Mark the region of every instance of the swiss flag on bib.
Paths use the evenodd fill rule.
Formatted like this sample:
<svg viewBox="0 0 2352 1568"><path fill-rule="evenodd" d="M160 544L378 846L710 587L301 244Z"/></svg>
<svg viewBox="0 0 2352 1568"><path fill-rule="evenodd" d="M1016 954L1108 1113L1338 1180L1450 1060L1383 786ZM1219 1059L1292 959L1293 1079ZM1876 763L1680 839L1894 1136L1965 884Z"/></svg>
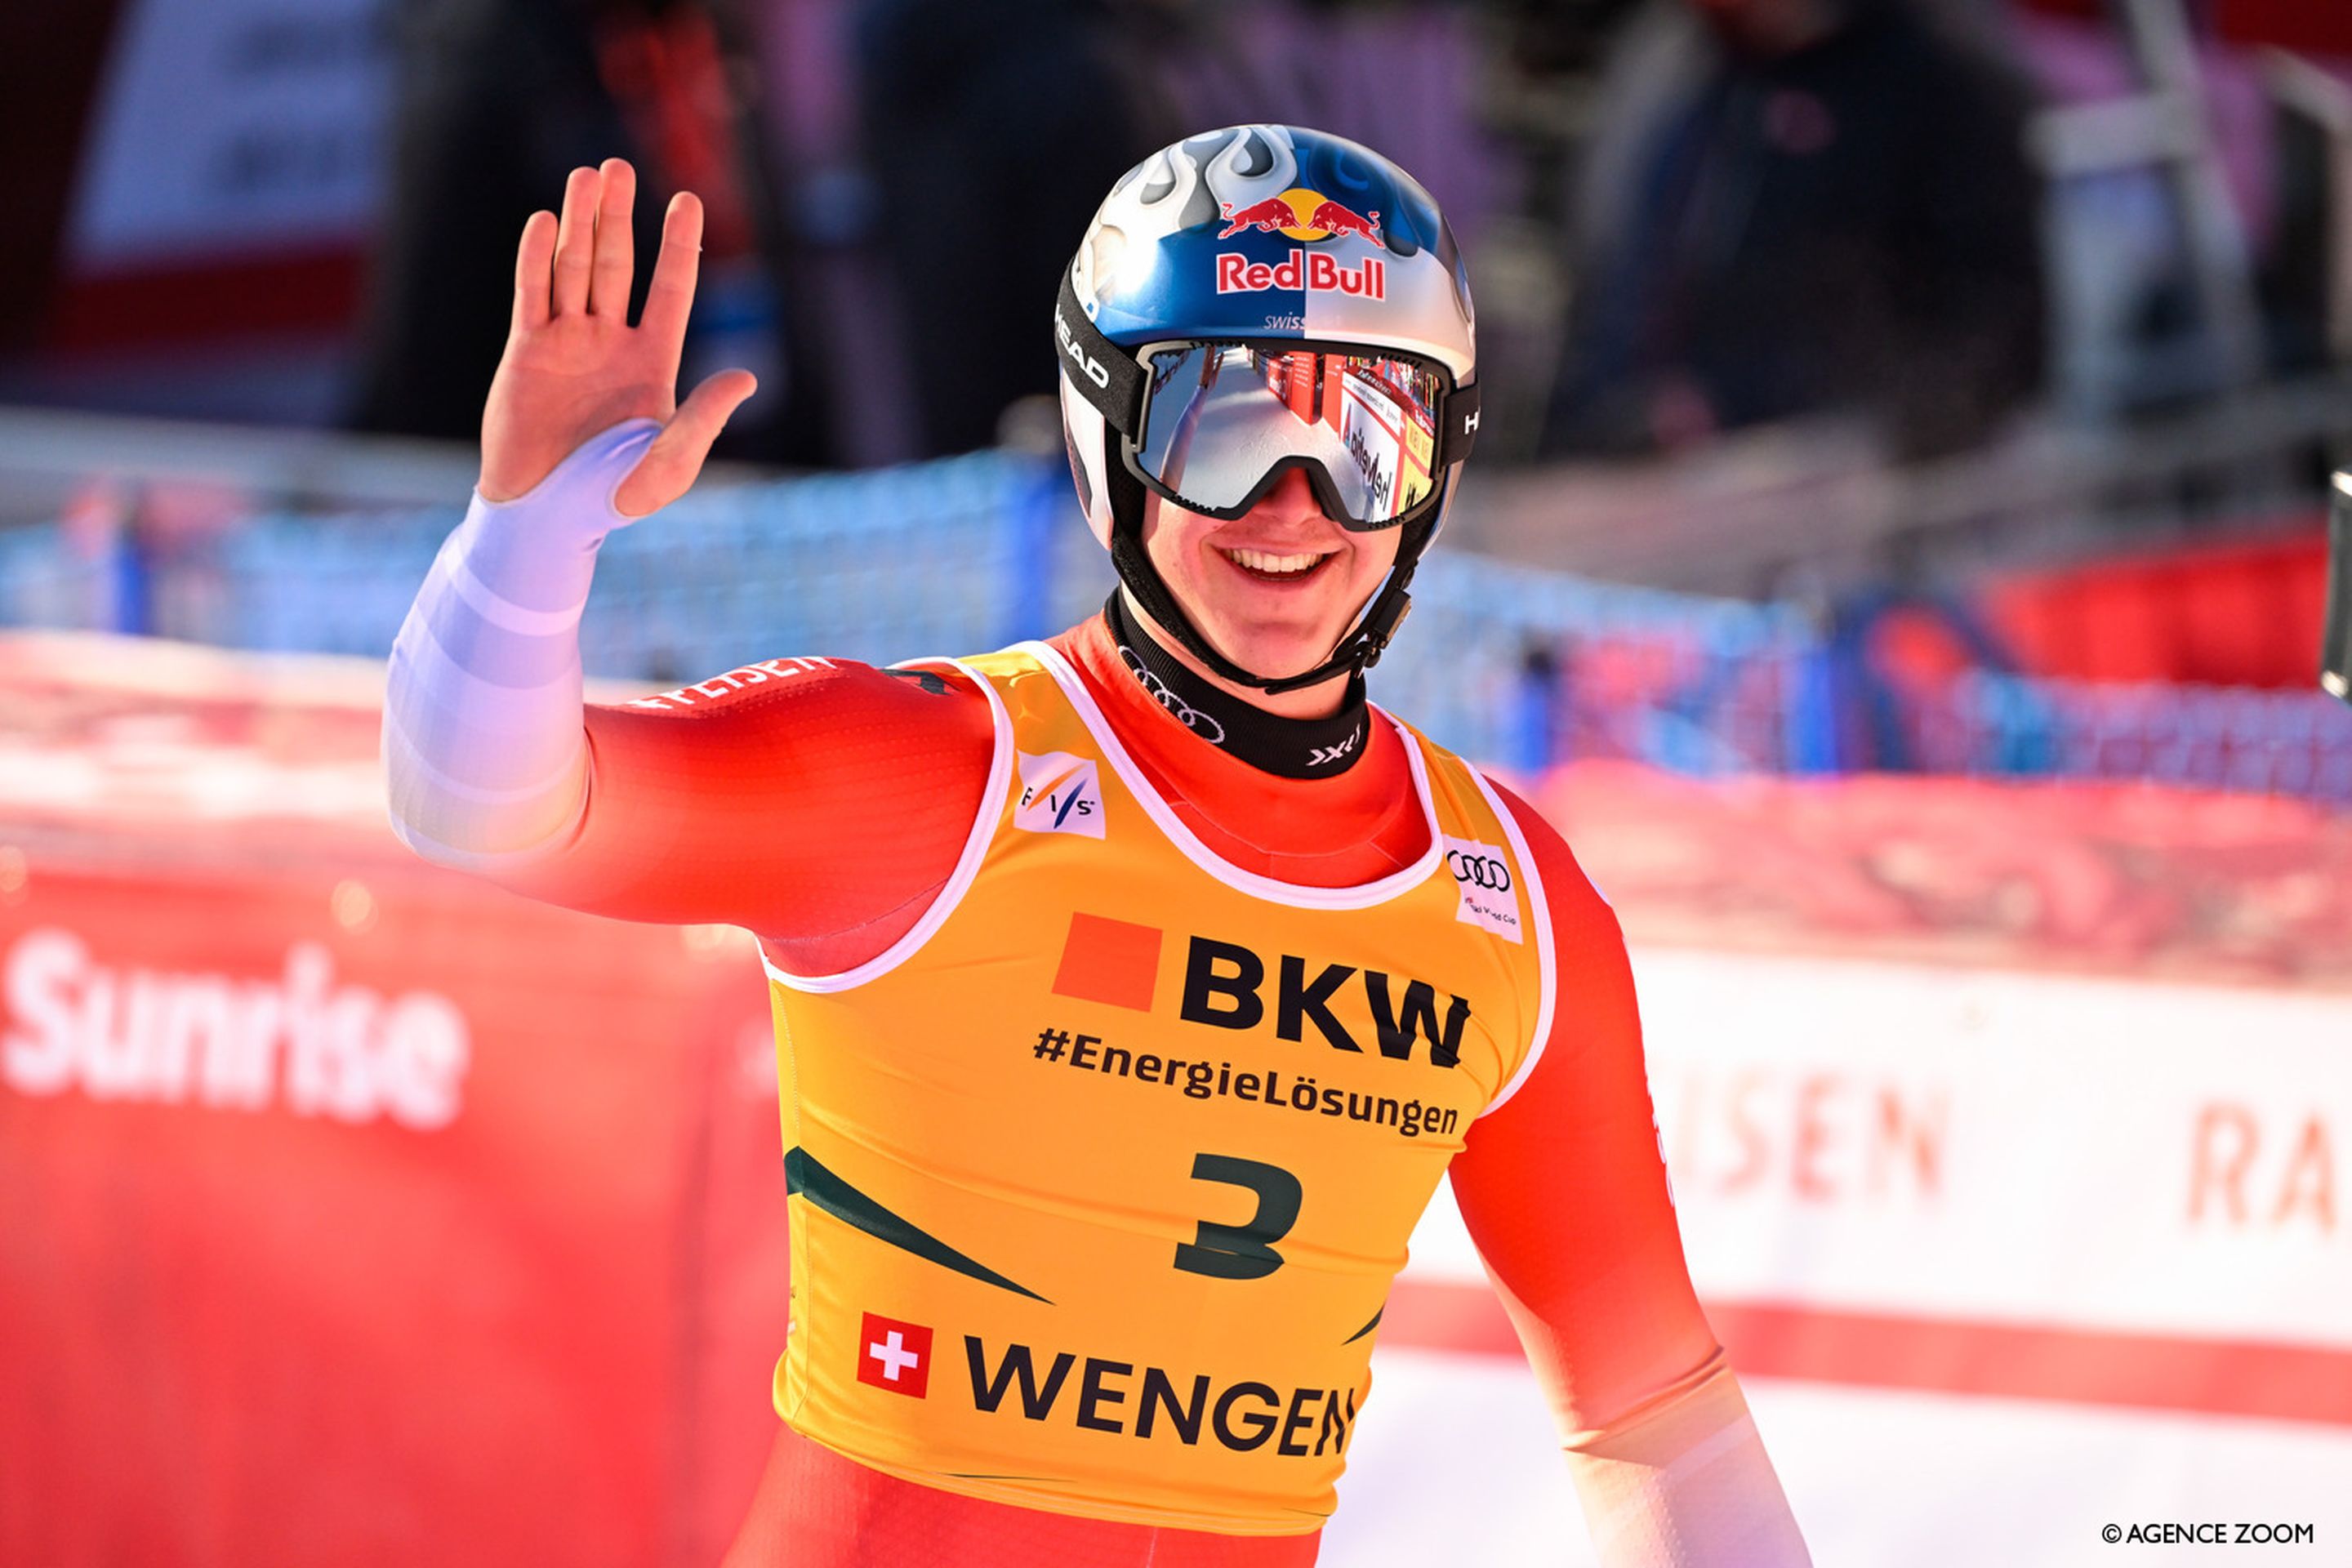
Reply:
<svg viewBox="0 0 2352 1568"><path fill-rule="evenodd" d="M933 1333L930 1328L868 1312L862 1315L857 1379L862 1383L917 1398L926 1397Z"/></svg>

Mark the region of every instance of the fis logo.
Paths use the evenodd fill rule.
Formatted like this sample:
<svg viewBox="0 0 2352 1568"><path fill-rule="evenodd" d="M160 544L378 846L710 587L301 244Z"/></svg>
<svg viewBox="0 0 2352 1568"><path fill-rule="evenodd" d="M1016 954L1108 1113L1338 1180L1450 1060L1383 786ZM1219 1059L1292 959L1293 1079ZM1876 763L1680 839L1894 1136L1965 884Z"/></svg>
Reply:
<svg viewBox="0 0 2352 1568"><path fill-rule="evenodd" d="M1016 753L1022 794L1013 819L1015 826L1031 832L1077 834L1101 840L1105 835L1105 816L1097 761L1057 752L1041 754Z"/></svg>

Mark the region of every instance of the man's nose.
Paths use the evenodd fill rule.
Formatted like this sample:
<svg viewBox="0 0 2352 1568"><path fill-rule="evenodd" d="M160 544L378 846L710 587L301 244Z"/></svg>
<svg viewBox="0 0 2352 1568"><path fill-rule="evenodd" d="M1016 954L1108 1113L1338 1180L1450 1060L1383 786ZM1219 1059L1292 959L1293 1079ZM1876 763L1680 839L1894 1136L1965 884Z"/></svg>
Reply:
<svg viewBox="0 0 2352 1568"><path fill-rule="evenodd" d="M1284 471L1252 510L1270 521L1288 521L1322 517L1321 506L1303 468L1294 467Z"/></svg>

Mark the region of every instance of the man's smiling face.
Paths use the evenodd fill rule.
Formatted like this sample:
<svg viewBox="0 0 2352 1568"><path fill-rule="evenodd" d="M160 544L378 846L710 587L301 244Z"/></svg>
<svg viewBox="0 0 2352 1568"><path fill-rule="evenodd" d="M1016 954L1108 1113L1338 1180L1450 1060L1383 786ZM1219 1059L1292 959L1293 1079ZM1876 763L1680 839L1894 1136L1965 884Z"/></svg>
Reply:
<svg viewBox="0 0 2352 1568"><path fill-rule="evenodd" d="M1301 673L1323 662L1395 563L1402 529L1351 533L1326 516L1301 470L1287 470L1244 518L1225 522L1196 513L1153 493L1148 497L1143 539L1150 558L1192 622L1213 647L1243 668L1273 679Z"/></svg>

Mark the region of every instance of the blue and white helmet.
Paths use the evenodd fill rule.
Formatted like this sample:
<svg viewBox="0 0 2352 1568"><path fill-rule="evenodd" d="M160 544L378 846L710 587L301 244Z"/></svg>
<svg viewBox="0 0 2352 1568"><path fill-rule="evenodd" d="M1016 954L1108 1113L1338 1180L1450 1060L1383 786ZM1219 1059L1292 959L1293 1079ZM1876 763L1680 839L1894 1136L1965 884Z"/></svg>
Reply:
<svg viewBox="0 0 2352 1568"><path fill-rule="evenodd" d="M1417 182L1387 158L1355 142L1311 129L1261 123L1192 135L1150 155L1119 180L1096 214L1074 258L1055 311L1061 409L1074 477L1090 527L1144 608L1222 675L1266 689L1289 689L1371 664L1403 610L1405 582L1435 533L1477 421L1475 320L1465 266L1437 204ZM1396 568L1327 664L1302 676L1271 682L1229 664L1192 626L1145 555L1140 542L1145 490L1133 443L1146 374L1134 352L1145 345L1191 340L1391 353L1443 372L1447 406L1435 440L1436 483L1423 504L1402 518L1347 527L1403 526Z"/></svg>

